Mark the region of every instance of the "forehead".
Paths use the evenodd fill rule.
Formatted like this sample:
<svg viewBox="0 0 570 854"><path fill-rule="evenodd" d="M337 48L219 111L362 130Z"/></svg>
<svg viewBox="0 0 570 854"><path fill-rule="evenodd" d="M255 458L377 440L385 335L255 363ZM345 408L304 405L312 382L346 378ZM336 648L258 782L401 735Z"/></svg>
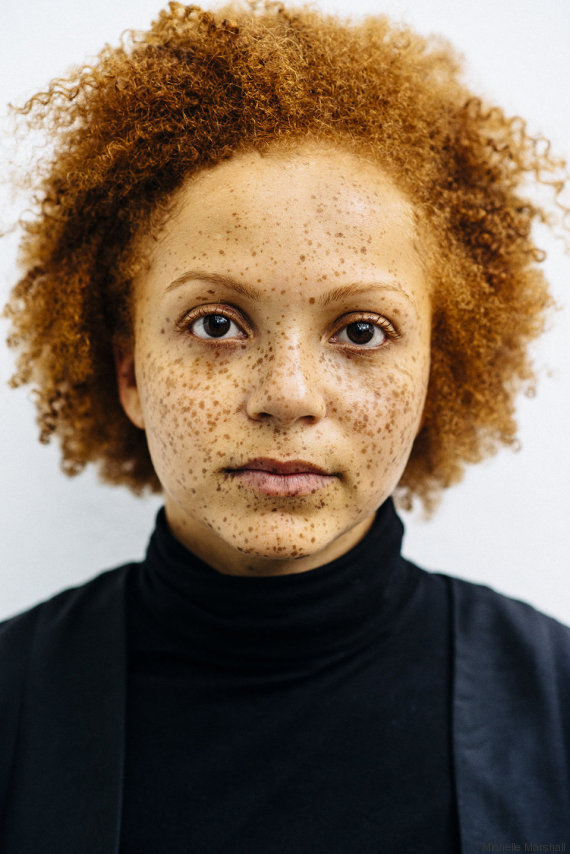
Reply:
<svg viewBox="0 0 570 854"><path fill-rule="evenodd" d="M405 198L378 165L343 150L304 145L294 149L276 149L263 152L251 151L237 155L210 169L203 170L189 180L185 188L187 200L194 194L202 196L206 194L226 203L247 201L253 210L259 203L267 210L277 214L282 204L300 204L322 208L321 216L333 218L338 214L363 215L372 205L391 203L403 213L412 211Z"/></svg>
<svg viewBox="0 0 570 854"><path fill-rule="evenodd" d="M397 218L402 226L412 227L413 217L412 207L379 167L344 151L302 147L291 151L272 151L263 154L254 151L239 155L211 169L200 172L190 180L178 195L177 212L190 208L197 224L219 225L226 230L221 234L243 230L243 241L254 236L249 233L253 224L269 223L284 235L293 236L311 229L322 230L324 236L333 236L341 239L346 235L330 231L330 227L342 223L347 229L360 232L367 227L373 229L378 226L377 216ZM309 221L300 217L302 211L312 215Z"/></svg>
<svg viewBox="0 0 570 854"><path fill-rule="evenodd" d="M280 283L298 287L299 294L306 293L308 283L313 290L347 281L369 281L380 273L384 280L404 285L407 280L417 282L422 272L422 256L412 205L377 165L344 151L304 146L294 150L244 153L191 177L176 195L172 212L151 250L151 278L175 279L189 269L204 269L267 286L273 291Z"/></svg>

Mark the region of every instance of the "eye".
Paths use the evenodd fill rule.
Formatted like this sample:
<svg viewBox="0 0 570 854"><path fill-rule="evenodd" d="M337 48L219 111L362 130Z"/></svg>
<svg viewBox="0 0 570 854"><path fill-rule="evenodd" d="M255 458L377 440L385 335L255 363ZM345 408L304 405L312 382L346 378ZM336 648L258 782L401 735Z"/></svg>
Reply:
<svg viewBox="0 0 570 854"><path fill-rule="evenodd" d="M356 319L342 326L333 339L336 343L347 344L359 348L374 349L385 345L387 340L399 337L397 332L389 321L379 316Z"/></svg>
<svg viewBox="0 0 570 854"><path fill-rule="evenodd" d="M246 337L246 334L236 321L224 312L219 311L212 311L212 309L207 307L203 307L197 311L198 316L190 317L186 317L184 325L185 330L197 338L204 340L210 340L239 339Z"/></svg>

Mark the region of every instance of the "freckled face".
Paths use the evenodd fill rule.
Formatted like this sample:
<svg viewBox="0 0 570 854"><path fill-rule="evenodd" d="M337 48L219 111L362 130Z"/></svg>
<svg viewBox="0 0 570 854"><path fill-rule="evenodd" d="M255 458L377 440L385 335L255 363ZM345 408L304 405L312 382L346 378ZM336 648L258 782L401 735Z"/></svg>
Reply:
<svg viewBox="0 0 570 854"><path fill-rule="evenodd" d="M410 204L378 168L341 151L300 148L296 152L240 155L194 178L178 193L176 209L151 251L149 268L136 283L135 352L119 358L119 383L123 405L133 422L145 430L153 464L164 489L167 518L175 536L208 563L223 572L269 574L303 571L325 563L349 550L367 532L377 508L391 494L403 472L420 425L429 375L430 299Z"/></svg>

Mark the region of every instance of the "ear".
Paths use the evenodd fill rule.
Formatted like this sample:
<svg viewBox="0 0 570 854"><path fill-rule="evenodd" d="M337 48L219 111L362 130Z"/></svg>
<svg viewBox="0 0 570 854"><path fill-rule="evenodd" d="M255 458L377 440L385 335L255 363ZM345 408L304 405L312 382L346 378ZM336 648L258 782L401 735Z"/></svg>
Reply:
<svg viewBox="0 0 570 854"><path fill-rule="evenodd" d="M144 421L141 403L136 379L134 353L131 345L127 346L115 341L114 346L114 356L119 396L123 409L133 424L140 429L144 429Z"/></svg>

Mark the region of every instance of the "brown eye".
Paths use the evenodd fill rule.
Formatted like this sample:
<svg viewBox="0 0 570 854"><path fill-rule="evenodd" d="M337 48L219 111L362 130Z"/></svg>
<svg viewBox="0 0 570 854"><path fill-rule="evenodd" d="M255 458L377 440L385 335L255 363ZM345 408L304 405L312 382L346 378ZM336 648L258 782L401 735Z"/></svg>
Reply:
<svg viewBox="0 0 570 854"><path fill-rule="evenodd" d="M370 322L356 322L348 325L346 328L348 338L354 343L359 344L367 344L374 338L375 327Z"/></svg>
<svg viewBox="0 0 570 854"><path fill-rule="evenodd" d="M240 338L244 335L235 322L225 315L217 313L210 313L193 321L188 330L195 336L202 339L220 339L230 337L234 338L236 337Z"/></svg>
<svg viewBox="0 0 570 854"><path fill-rule="evenodd" d="M346 343L369 348L381 346L385 341L388 336L387 332L378 324L370 321L361 320L350 323L343 327L337 337L339 342Z"/></svg>

